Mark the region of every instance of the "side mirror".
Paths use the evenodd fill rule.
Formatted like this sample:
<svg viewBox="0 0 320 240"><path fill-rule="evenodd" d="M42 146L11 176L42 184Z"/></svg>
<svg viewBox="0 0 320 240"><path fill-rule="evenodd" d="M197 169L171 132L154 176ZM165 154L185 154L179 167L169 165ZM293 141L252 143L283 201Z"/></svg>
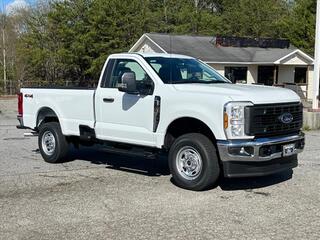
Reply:
<svg viewBox="0 0 320 240"><path fill-rule="evenodd" d="M139 93L136 86L136 77L134 72L126 72L122 75L121 79L122 83L118 85L118 90L124 92L131 94L137 94Z"/></svg>

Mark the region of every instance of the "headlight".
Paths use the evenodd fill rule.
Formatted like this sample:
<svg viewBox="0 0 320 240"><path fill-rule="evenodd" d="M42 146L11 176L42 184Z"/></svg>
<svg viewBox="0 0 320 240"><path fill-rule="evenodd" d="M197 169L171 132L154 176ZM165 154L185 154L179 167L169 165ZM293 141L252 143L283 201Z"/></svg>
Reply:
<svg viewBox="0 0 320 240"><path fill-rule="evenodd" d="M245 108L246 106L250 106L254 105L250 102L230 102L225 105L224 110L224 128L226 135L228 139L236 139L253 138L253 136L247 136L245 133Z"/></svg>

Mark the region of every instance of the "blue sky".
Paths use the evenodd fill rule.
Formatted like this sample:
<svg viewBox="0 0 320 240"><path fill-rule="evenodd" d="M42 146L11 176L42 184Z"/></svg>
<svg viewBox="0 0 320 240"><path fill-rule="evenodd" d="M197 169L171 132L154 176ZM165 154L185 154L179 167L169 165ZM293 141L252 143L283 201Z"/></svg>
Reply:
<svg viewBox="0 0 320 240"><path fill-rule="evenodd" d="M16 7L19 6L23 5L24 6L29 5L35 2L37 0L0 0L0 4L1 12L3 11L3 7L7 10L5 11L10 11L11 9Z"/></svg>
<svg viewBox="0 0 320 240"><path fill-rule="evenodd" d="M1 0L1 4L3 2L4 5L6 5L10 3L14 2L14 0ZM26 0L27 4L28 3L36 2L33 0L29 1L31 0Z"/></svg>

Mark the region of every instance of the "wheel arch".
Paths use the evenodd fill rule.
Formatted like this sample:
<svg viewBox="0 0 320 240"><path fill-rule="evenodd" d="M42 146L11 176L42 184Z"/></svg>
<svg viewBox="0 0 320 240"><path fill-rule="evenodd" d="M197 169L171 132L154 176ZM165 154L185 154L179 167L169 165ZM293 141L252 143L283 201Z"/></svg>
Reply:
<svg viewBox="0 0 320 240"><path fill-rule="evenodd" d="M36 127L38 128L42 123L51 122L56 122L60 123L59 120L59 118L55 111L52 108L48 107L43 107L39 109L37 116L36 123Z"/></svg>
<svg viewBox="0 0 320 240"><path fill-rule="evenodd" d="M180 117L170 122L170 123L167 127L165 133L163 145L165 149L169 149L174 140L178 137L184 134L191 133L200 133L204 135L216 146L216 138L213 132L209 126L203 121L195 117Z"/></svg>

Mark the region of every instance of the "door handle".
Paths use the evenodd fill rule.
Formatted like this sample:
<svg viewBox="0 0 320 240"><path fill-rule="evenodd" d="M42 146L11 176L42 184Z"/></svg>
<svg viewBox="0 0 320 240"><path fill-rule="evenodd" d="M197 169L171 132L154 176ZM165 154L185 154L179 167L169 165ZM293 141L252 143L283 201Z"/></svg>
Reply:
<svg viewBox="0 0 320 240"><path fill-rule="evenodd" d="M103 98L103 101L107 103L110 103L114 102L114 98Z"/></svg>

